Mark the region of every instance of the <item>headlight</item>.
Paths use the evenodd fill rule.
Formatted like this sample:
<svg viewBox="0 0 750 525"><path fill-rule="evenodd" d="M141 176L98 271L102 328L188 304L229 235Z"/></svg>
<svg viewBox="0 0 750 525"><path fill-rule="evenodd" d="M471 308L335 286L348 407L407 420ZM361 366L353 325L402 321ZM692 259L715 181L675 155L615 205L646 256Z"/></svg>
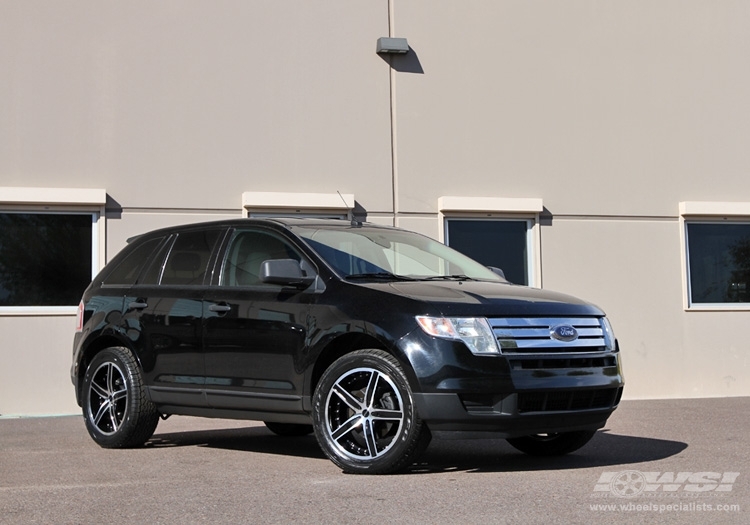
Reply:
<svg viewBox="0 0 750 525"><path fill-rule="evenodd" d="M461 340L469 348L471 352L477 355L500 354L500 348L492 330L486 318L453 318L418 316L416 319L421 328L429 335L445 339Z"/></svg>
<svg viewBox="0 0 750 525"><path fill-rule="evenodd" d="M611 352L614 352L616 349L616 341L612 327L609 321L606 317L600 318L600 323L603 333L605 344L606 349Z"/></svg>

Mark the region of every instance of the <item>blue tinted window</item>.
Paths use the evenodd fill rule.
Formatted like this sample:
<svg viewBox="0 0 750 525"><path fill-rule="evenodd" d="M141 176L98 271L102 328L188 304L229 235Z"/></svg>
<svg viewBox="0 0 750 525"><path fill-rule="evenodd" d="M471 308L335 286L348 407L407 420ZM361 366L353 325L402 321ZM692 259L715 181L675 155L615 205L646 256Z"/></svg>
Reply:
<svg viewBox="0 0 750 525"><path fill-rule="evenodd" d="M750 223L687 223L688 259L691 303L726 303L749 302L748 287L750 280Z"/></svg>
<svg viewBox="0 0 750 525"><path fill-rule="evenodd" d="M83 292L92 279L92 214L14 213L0 213L0 306L74 306L78 304Z"/></svg>
<svg viewBox="0 0 750 525"><path fill-rule="evenodd" d="M446 240L448 245L466 255L487 266L497 267L502 269L507 279L512 283L529 285L527 240L528 226L527 220L448 219L447 224L447 231Z"/></svg>

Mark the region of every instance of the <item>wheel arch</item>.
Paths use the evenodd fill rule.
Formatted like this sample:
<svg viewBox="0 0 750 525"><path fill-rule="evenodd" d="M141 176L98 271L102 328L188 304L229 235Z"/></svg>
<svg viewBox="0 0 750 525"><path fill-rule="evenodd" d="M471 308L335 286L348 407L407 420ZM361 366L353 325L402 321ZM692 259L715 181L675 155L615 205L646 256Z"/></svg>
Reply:
<svg viewBox="0 0 750 525"><path fill-rule="evenodd" d="M108 348L115 347L123 347L128 349L133 355L138 366L141 366L139 357L132 347L120 338L113 334L107 333L94 338L87 342L79 357L77 380L75 387L76 391L76 398L80 406L84 379L86 372L90 364L97 354Z"/></svg>
<svg viewBox="0 0 750 525"><path fill-rule="evenodd" d="M349 332L341 335L327 344L317 357L313 366L309 381L309 387L307 390L311 397L323 373L338 359L347 354L358 350L369 349L377 349L385 351L393 355L398 359L398 357L386 344L370 334Z"/></svg>

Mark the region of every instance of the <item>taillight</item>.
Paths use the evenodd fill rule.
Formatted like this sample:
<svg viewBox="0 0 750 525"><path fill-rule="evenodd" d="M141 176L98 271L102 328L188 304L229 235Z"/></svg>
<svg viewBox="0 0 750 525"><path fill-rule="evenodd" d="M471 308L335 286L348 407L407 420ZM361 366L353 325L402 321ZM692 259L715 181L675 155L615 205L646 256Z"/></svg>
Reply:
<svg viewBox="0 0 750 525"><path fill-rule="evenodd" d="M77 332L81 332L83 327L84 308L84 304L82 300L78 306L77 312L76 331Z"/></svg>

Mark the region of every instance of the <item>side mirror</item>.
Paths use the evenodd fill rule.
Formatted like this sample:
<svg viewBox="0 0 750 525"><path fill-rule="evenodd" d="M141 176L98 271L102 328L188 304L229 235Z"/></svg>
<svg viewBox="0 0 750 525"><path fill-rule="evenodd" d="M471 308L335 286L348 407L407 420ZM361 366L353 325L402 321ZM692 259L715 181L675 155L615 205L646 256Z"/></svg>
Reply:
<svg viewBox="0 0 750 525"><path fill-rule="evenodd" d="M502 269L498 268L499 267L488 266L488 270L489 269L494 273L499 276L504 280L507 282L509 282L505 276L505 275Z"/></svg>
<svg viewBox="0 0 750 525"><path fill-rule="evenodd" d="M313 283L316 277L314 274L311 275L303 271L299 262L293 259L272 259L263 261L260 268L260 278L263 283L274 284L285 286L291 286L300 289L306 288Z"/></svg>

